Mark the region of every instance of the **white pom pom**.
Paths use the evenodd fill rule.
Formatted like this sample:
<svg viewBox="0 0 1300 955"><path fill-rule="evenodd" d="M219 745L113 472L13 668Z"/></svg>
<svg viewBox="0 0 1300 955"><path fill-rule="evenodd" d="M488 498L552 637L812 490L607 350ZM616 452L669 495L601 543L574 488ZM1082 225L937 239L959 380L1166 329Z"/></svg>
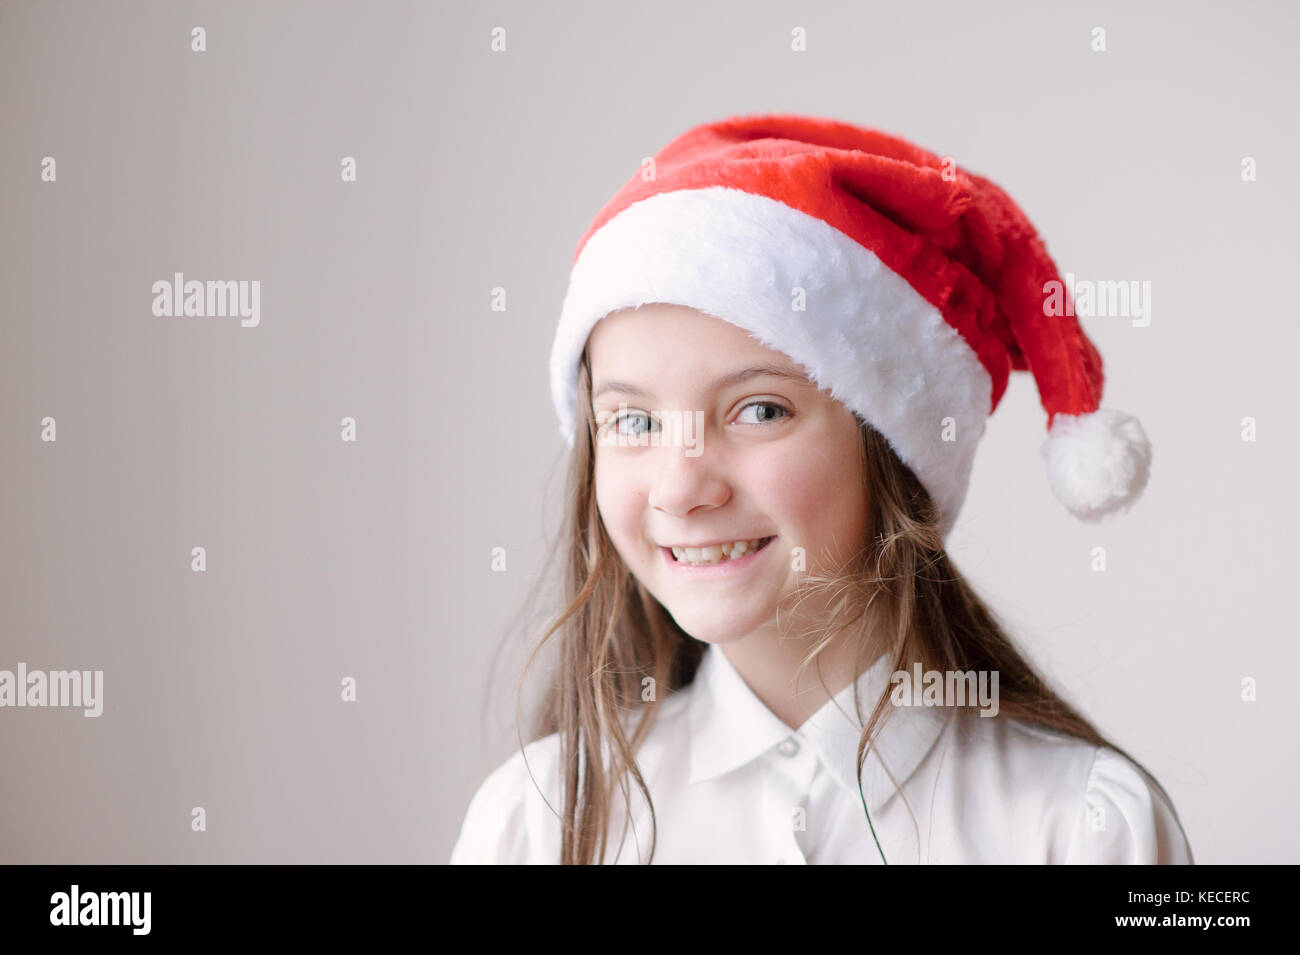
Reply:
<svg viewBox="0 0 1300 955"><path fill-rule="evenodd" d="M1053 493L1077 518L1094 522L1104 516L1126 508L1139 498L1149 478L1152 453L1150 445L1139 421L1133 416L1113 409L1099 408L1096 412L1079 415L1056 414L1047 440L1041 448Z"/></svg>

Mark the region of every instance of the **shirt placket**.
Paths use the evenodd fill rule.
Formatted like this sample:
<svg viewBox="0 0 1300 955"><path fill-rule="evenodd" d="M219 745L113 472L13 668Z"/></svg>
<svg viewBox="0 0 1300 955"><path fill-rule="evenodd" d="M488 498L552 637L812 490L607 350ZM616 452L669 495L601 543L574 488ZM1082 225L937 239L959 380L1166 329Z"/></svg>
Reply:
<svg viewBox="0 0 1300 955"><path fill-rule="evenodd" d="M762 816L768 837L765 841L772 864L806 865L805 848L807 844L808 817L812 810L809 797L816 770L816 756L811 746L797 733L793 733L766 753L763 762Z"/></svg>

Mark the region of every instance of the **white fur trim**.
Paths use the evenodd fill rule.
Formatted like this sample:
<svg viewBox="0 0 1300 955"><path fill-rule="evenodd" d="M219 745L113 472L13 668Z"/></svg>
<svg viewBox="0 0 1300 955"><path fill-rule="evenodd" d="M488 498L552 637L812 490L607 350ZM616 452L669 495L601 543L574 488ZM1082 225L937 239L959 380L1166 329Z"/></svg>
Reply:
<svg viewBox="0 0 1300 955"><path fill-rule="evenodd" d="M1092 521L1130 506L1141 494L1148 480L1152 455L1151 447L1139 421L1131 415L1110 408L1100 408L1092 413L1077 415L1057 414L1041 453L1046 462L1049 481L1056 498L1081 520Z"/></svg>
<svg viewBox="0 0 1300 955"><path fill-rule="evenodd" d="M563 440L572 444L576 395L577 365L590 332L599 319L616 310L652 303L682 304L736 324L766 346L785 354L809 370L812 381L875 426L920 479L939 506L945 536L964 501L975 452L991 408L992 380L975 353L939 311L871 251L826 222L777 201L725 186L658 194L626 207L589 238L573 268L551 353L551 390ZM806 289L806 312L792 310L795 287Z"/></svg>

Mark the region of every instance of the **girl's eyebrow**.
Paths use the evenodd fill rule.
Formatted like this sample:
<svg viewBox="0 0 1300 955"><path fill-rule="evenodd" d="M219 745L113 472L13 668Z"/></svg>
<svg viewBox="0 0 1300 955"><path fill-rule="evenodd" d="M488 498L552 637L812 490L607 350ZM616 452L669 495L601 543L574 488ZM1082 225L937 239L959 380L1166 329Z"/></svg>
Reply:
<svg viewBox="0 0 1300 955"><path fill-rule="evenodd" d="M810 384L806 376L777 365L760 365L734 371L715 380L712 387L715 392L739 384L756 377L767 376L782 378L804 385ZM607 392L616 391L647 400L652 397L647 391L631 384L618 381L607 381L599 386L593 393L593 400Z"/></svg>

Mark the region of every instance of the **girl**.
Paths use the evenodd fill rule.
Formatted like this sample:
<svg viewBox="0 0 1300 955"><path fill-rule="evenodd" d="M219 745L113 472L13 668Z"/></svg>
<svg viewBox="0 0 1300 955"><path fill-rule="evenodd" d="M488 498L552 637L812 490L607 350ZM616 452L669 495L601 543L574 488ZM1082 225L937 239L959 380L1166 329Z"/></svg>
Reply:
<svg viewBox="0 0 1300 955"><path fill-rule="evenodd" d="M943 546L965 496L975 448L1013 370L1032 370L1049 420L1044 454L1053 491L1078 518L1092 521L1130 506L1147 483L1151 449L1136 419L1101 406L1102 361L1061 298L1057 269L1021 211L995 184L894 136L826 119L783 115L737 118L693 128L663 149L606 204L580 242L551 355L552 395L571 454L566 606L532 654L556 640L559 660L534 739L492 773L473 797L452 855L452 863L1193 862L1178 816L1160 784L1045 684L954 567Z"/></svg>

